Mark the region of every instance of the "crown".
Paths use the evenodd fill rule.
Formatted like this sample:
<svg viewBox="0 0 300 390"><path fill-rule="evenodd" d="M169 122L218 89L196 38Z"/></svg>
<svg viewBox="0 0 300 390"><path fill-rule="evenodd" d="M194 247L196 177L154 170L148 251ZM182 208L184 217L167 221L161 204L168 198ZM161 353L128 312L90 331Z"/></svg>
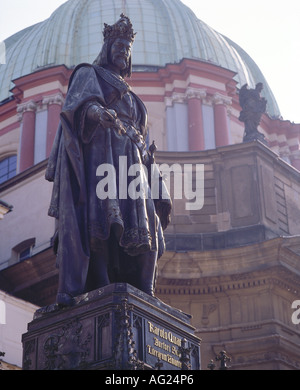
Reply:
<svg viewBox="0 0 300 390"><path fill-rule="evenodd" d="M118 22L111 26L105 23L103 32L104 40L105 41L111 38L115 39L118 38L123 38L131 42L133 42L135 38L136 33L134 33L132 24L129 18L122 13Z"/></svg>

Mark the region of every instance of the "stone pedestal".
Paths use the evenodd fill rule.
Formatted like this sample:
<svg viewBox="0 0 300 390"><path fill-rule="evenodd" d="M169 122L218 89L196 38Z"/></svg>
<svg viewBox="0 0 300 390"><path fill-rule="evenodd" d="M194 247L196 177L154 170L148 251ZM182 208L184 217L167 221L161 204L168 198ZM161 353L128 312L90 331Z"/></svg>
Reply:
<svg viewBox="0 0 300 390"><path fill-rule="evenodd" d="M193 333L194 329L190 324L190 316L179 310L175 309L127 284L113 284L76 298L76 303L72 308L59 309L54 305L39 309L35 314L34 320L28 324L28 332L22 336L23 348L23 369L28 370L151 370L157 369L166 370L200 370L200 341Z"/></svg>

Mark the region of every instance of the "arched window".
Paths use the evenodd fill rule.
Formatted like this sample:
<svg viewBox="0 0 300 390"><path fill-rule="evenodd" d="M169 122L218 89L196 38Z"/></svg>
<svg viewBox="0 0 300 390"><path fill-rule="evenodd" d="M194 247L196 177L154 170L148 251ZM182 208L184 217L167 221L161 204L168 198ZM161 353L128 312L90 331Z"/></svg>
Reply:
<svg viewBox="0 0 300 390"><path fill-rule="evenodd" d="M36 242L36 238L30 238L20 243L13 248L12 249L12 256L11 258L12 264L18 261L22 261L26 260L32 256L32 252Z"/></svg>
<svg viewBox="0 0 300 390"><path fill-rule="evenodd" d="M16 175L17 163L17 157L18 156L14 155L0 161L0 184L13 177Z"/></svg>

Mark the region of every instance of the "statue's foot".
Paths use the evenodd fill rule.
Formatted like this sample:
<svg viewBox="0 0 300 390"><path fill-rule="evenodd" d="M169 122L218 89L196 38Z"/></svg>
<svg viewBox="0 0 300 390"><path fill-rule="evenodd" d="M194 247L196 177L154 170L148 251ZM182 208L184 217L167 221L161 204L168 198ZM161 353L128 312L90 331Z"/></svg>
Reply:
<svg viewBox="0 0 300 390"><path fill-rule="evenodd" d="M57 294L56 303L59 308L61 308L70 307L75 305L75 301L74 296L73 298L70 294L64 293L59 293Z"/></svg>
<svg viewBox="0 0 300 390"><path fill-rule="evenodd" d="M254 131L256 132L250 132L244 135L243 142L250 142L258 140L263 143L267 145L267 142L265 138L264 134L263 134L258 131Z"/></svg>

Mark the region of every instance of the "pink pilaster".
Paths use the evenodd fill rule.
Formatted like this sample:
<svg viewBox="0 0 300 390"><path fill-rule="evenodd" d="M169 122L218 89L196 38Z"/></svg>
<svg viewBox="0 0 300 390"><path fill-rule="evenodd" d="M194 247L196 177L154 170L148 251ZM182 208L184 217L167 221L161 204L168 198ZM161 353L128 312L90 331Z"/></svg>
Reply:
<svg viewBox="0 0 300 390"><path fill-rule="evenodd" d="M59 93L53 96L48 96L43 99L43 104L49 105L48 106L47 131L46 150L46 158L48 158L50 154L53 144L59 123L60 119L60 115L62 106L64 100L62 94Z"/></svg>
<svg viewBox="0 0 300 390"><path fill-rule="evenodd" d="M206 92L202 90L191 89L187 91L188 105L189 130L189 151L197 151L204 150L205 148L204 131L203 122L202 103L202 99L206 96Z"/></svg>
<svg viewBox="0 0 300 390"><path fill-rule="evenodd" d="M19 171L21 172L29 168L34 165L34 152L35 130L35 121L36 111L37 105L32 101L19 105L17 111L21 115L20 119L22 120L22 131L20 149L20 158Z"/></svg>
<svg viewBox="0 0 300 390"><path fill-rule="evenodd" d="M214 106L214 111L215 133L215 137L216 147L219 147L229 145L229 138L228 119L227 106L231 103L231 99L226 96L223 96L219 94L215 94L213 98Z"/></svg>

